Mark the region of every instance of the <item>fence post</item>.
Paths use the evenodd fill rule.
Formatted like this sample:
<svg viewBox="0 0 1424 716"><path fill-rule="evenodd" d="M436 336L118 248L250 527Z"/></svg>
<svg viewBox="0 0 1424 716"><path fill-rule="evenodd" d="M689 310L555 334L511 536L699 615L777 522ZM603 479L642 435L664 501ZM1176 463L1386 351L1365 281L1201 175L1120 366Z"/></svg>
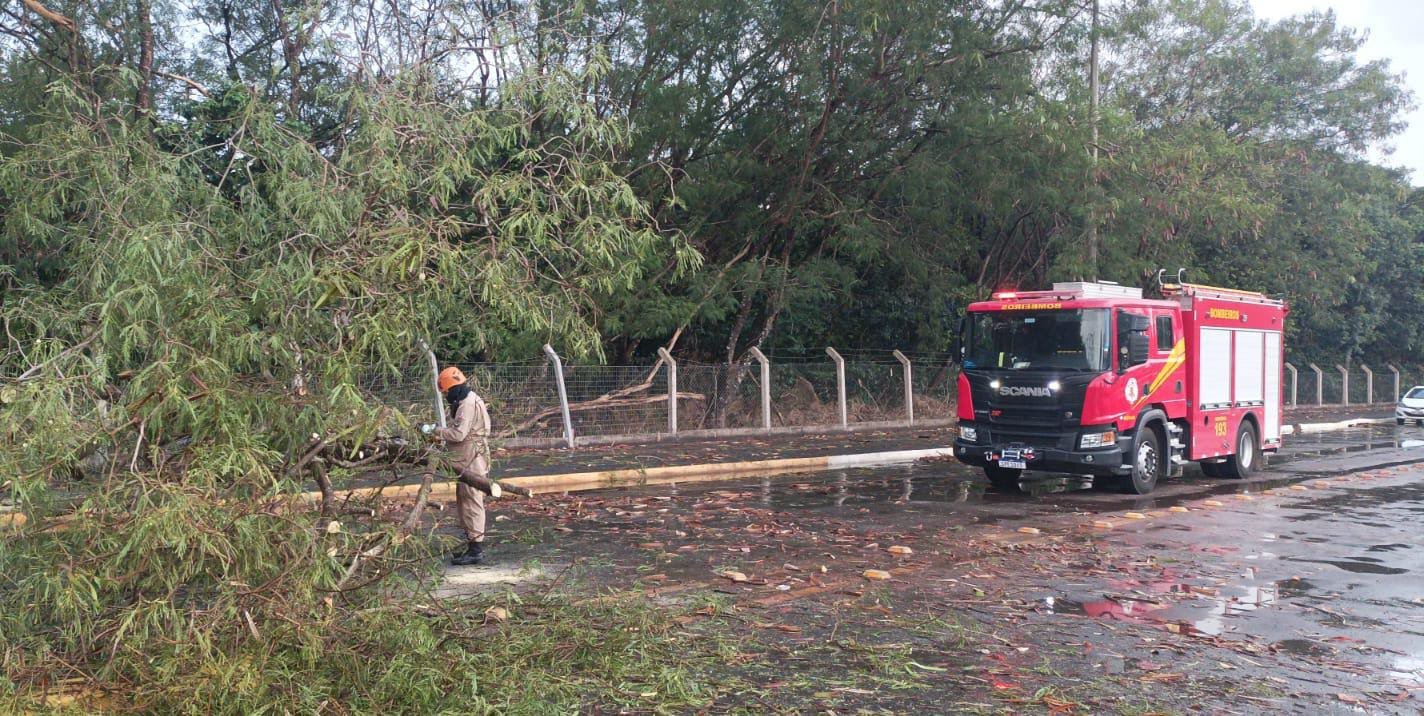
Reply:
<svg viewBox="0 0 1424 716"><path fill-rule="evenodd" d="M893 351L894 357L900 362L903 368L904 382L904 396L907 418L907 420L912 426L914 422L912 368L910 359L903 354L899 349Z"/></svg>
<svg viewBox="0 0 1424 716"><path fill-rule="evenodd" d="M1349 406L1349 385L1348 370L1343 366L1339 364L1335 364L1336 369L1341 373L1342 379L1342 405Z"/></svg>
<svg viewBox="0 0 1424 716"><path fill-rule="evenodd" d="M678 412L677 362L666 348L658 347L658 353L667 370L668 389L669 393L668 402L668 429L671 434L676 434L678 427Z"/></svg>
<svg viewBox="0 0 1424 716"><path fill-rule="evenodd" d="M1323 372L1315 363L1308 363L1308 367L1316 374L1316 406L1323 406Z"/></svg>
<svg viewBox="0 0 1424 716"><path fill-rule="evenodd" d="M845 377L845 362L841 355L832 347L827 347L825 350L828 356L834 361L836 368L839 412L840 424L843 429L848 427L847 399Z"/></svg>
<svg viewBox="0 0 1424 716"><path fill-rule="evenodd" d="M770 397L770 367L769 360L758 347L752 346L748 352L760 365L760 391L762 420L763 428L769 431L772 427L771 420Z"/></svg>
<svg viewBox="0 0 1424 716"><path fill-rule="evenodd" d="M557 388L564 427L564 436L567 447L571 449L575 447L575 437L570 412L566 389L563 369L561 359L550 344L544 344L543 349L550 360L554 368Z"/></svg>
<svg viewBox="0 0 1424 716"><path fill-rule="evenodd" d="M442 399L439 389L439 382L438 378L439 370L438 362L433 350L425 340L421 340L420 345L427 357L431 370L431 387L433 392L436 423L438 427L445 428L447 421Z"/></svg>
<svg viewBox="0 0 1424 716"><path fill-rule="evenodd" d="M1362 370L1366 375L1366 405L1373 405L1373 371L1366 365L1362 363L1360 366Z"/></svg>
<svg viewBox="0 0 1424 716"><path fill-rule="evenodd" d="M1396 404L1399 401L1401 393L1401 385L1400 372L1397 367L1392 364L1387 364L1387 367L1393 375L1393 385Z"/></svg>
<svg viewBox="0 0 1424 716"><path fill-rule="evenodd" d="M1293 407L1297 405L1298 374L1296 367L1289 363L1283 363L1289 372L1291 377L1290 390L1290 405Z"/></svg>

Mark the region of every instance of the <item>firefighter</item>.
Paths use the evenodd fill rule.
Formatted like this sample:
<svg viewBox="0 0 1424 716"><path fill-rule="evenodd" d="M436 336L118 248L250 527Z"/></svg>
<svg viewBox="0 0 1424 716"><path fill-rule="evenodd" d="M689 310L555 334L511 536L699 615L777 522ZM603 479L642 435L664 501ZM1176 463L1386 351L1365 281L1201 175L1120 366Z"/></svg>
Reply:
<svg viewBox="0 0 1424 716"><path fill-rule="evenodd" d="M450 455L450 466L463 478L475 477L487 480L490 469L490 452L488 442L490 431L490 419L484 400L472 390L465 375L456 367L449 365L438 374L438 388L445 396L452 415L452 422L449 427L439 428L434 425L424 425L421 430L433 439L446 441ZM486 519L483 492L473 486L465 479L458 479L456 488L458 517L467 540L465 551L454 556L451 563L457 566L477 565L484 561L483 546Z"/></svg>

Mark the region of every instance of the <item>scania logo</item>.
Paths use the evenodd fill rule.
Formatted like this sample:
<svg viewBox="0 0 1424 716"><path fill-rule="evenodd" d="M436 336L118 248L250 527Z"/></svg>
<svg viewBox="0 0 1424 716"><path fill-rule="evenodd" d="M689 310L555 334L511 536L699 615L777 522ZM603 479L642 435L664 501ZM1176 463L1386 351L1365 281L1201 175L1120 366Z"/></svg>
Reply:
<svg viewBox="0 0 1424 716"><path fill-rule="evenodd" d="M1052 397L1052 391L1049 387L1039 386L1002 386L997 390L1001 396L1025 397Z"/></svg>

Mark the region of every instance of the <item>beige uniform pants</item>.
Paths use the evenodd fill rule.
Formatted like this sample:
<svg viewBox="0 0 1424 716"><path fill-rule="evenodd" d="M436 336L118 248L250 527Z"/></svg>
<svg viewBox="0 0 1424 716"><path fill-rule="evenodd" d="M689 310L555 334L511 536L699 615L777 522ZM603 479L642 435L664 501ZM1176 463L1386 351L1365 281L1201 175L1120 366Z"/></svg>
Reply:
<svg viewBox="0 0 1424 716"><path fill-rule="evenodd" d="M458 519L469 541L482 542L484 537L486 520L484 500L485 496L483 492L462 482L457 482L456 494Z"/></svg>

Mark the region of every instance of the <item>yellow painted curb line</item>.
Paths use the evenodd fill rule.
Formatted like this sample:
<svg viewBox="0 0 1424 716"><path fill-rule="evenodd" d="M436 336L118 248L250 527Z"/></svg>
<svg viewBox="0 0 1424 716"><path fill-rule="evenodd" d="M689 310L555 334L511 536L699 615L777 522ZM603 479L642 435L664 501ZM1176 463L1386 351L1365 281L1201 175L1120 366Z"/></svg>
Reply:
<svg viewBox="0 0 1424 716"><path fill-rule="evenodd" d="M662 484L673 482L703 482L803 472L813 472L836 468L912 461L929 453L937 454L948 450L914 450L854 455L833 455L724 463L712 463L512 477L498 481L503 485L525 488L535 494L583 491L607 488ZM336 492L338 499L367 498L377 496L392 499L414 499L421 488L417 483L382 488L372 487L344 490ZM457 483L451 478L437 481L431 485L430 499L454 499ZM321 491L309 491L292 497L291 504L311 507L321 503ZM22 513L0 514L0 527L18 527L26 521ZM873 458L883 458L882 463L876 463Z"/></svg>
<svg viewBox="0 0 1424 716"><path fill-rule="evenodd" d="M760 475L828 470L831 456L724 463L713 463L513 477L499 480L501 485L525 488L536 494L582 491L605 488L660 484L672 482L699 482L736 479ZM415 498L421 486L408 484L385 488L360 488L339 493L344 497L370 497L378 493L387 498ZM430 499L454 498L457 484L451 478L431 485ZM320 503L321 492L306 492L298 499L307 503Z"/></svg>

